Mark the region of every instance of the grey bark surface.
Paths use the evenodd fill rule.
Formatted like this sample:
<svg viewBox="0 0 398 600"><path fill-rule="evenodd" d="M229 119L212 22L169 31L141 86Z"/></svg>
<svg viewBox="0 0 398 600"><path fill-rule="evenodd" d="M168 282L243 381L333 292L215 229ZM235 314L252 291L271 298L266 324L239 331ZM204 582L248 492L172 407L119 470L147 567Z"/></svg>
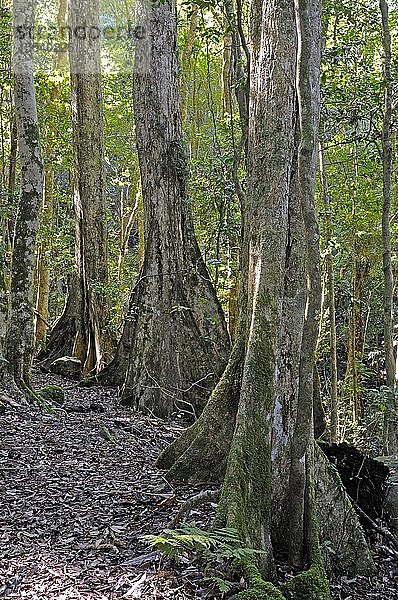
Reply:
<svg viewBox="0 0 398 600"><path fill-rule="evenodd" d="M42 159L39 144L38 122L33 75L33 44L27 41L27 32L33 26L35 2L31 0L14 0L13 9L13 26L15 32L25 32L14 35L14 55L13 59L14 81L14 98L21 172L20 193L13 238L13 250L11 268L11 300L5 347L12 374L17 384L24 388L30 388L30 374L34 349L34 258L39 219L39 213L43 190L43 174Z"/></svg>
<svg viewBox="0 0 398 600"><path fill-rule="evenodd" d="M332 221L330 200L323 146L320 144L319 154L320 172L323 198L326 216L326 239L327 249L326 264L328 284L328 293L330 328L330 364L331 378L330 401L330 439L331 443L338 443L338 438L339 427L338 418L338 393L337 348L336 314L335 297L334 272L334 263L331 244L332 244L333 225Z"/></svg>
<svg viewBox="0 0 398 600"><path fill-rule="evenodd" d="M380 8L382 20L384 59L385 104L383 120L382 143L383 187L383 203L382 226L384 287L383 293L384 299L384 348L386 375L386 384L389 389L389 398L384 420L384 454L391 454L397 451L397 428L395 390L396 385L395 372L394 343L393 337L394 325L393 311L394 281L392 263L391 230L390 226L391 210L393 148L391 132L393 103L393 85L391 69L391 37L389 25L389 8L386 0L380 0Z"/></svg>
<svg viewBox="0 0 398 600"><path fill-rule="evenodd" d="M329 573L337 573L342 572L352 575L369 575L375 572L375 565L362 528L358 521L358 517L346 492L336 468L329 461L321 449L316 446L315 455L315 487L318 519L319 523L321 546L326 568Z"/></svg>
<svg viewBox="0 0 398 600"><path fill-rule="evenodd" d="M50 335L46 350L39 356L47 364L64 355L75 356L82 361L84 372L97 372L110 360L113 350L113 342L109 327L109 312L106 294L108 281L108 264L105 167L104 158L104 119L103 115L100 55L99 16L99 0L69 0L68 16L70 29L73 33L69 49L69 55L71 75L72 113L75 169L74 178L74 204L76 219L76 272L69 289L69 297L63 314L54 327ZM84 30L85 35L77 33Z"/></svg>
<svg viewBox="0 0 398 600"><path fill-rule="evenodd" d="M178 87L178 57L175 2L149 6L142 1L139 8L144 37L137 42L134 82L134 104L137 145L141 175L144 217L145 254L141 272L131 296L129 310L116 356L104 377L107 382L123 386L122 401L139 409L148 409L161 416L168 416L176 408L198 416L224 370L228 356L230 344L223 313L206 267L201 256L192 225L187 190L188 167L183 145Z"/></svg>
<svg viewBox="0 0 398 600"><path fill-rule="evenodd" d="M269 2L265 7L253 7L252 42L251 100L249 123L249 166L247 206L248 247L249 255L247 293L248 298L246 351L235 430L230 450L219 510L219 516L228 526L237 527L246 544L264 550L264 570L270 572L272 561L271 530L271 511L272 479L271 471L272 419L278 384L278 359L284 291L290 187L295 146L295 123L296 113L295 90L295 24L293 8L288 2Z"/></svg>
<svg viewBox="0 0 398 600"><path fill-rule="evenodd" d="M298 42L297 65L297 91L300 135L297 161L298 169L297 180L305 237L305 251L307 271L307 295L300 356L297 414L294 433L292 441L289 489L290 501L289 500L290 560L291 564L302 568L310 555L308 526L311 520L310 491L313 470L311 446L314 442L314 432L313 413L315 352L317 344L322 293L321 289L320 266L319 231L314 203L315 199L315 184L317 169L320 98L321 7L319 0L295 0L295 7Z"/></svg>

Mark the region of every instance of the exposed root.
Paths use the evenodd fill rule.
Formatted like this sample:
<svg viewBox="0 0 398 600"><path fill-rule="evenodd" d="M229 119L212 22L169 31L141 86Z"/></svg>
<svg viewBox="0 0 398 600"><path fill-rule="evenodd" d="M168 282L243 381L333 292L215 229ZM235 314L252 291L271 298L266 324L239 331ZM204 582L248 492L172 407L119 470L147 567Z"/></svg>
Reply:
<svg viewBox="0 0 398 600"><path fill-rule="evenodd" d="M190 498L181 505L178 511L169 524L169 528L174 529L181 521L183 516L191 511L192 509L209 502L218 502L220 497L221 490L206 490Z"/></svg>

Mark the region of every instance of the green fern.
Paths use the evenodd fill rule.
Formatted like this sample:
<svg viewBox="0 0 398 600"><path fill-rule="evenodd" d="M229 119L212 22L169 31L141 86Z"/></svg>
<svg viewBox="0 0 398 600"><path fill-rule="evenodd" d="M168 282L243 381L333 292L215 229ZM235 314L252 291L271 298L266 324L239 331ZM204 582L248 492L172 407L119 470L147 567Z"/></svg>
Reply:
<svg viewBox="0 0 398 600"><path fill-rule="evenodd" d="M182 558L189 558L201 562L205 573L211 575L205 578L223 594L228 593L236 584L222 577L228 570L232 574L237 564L253 559L255 555L262 554L264 552L243 546L237 530L229 528L206 531L200 529L194 525L186 525L176 530L165 529L160 536L150 535L141 536L149 545L164 553L170 559L177 561Z"/></svg>
<svg viewBox="0 0 398 600"><path fill-rule="evenodd" d="M165 529L161 536L150 535L146 535L142 538L152 546L165 554L170 558L174 559L189 554L197 554L206 559L223 560L240 560L251 557L262 552L251 548L244 547L238 533L235 529L228 528L209 531L204 531L193 525L186 525L181 528L175 530Z"/></svg>

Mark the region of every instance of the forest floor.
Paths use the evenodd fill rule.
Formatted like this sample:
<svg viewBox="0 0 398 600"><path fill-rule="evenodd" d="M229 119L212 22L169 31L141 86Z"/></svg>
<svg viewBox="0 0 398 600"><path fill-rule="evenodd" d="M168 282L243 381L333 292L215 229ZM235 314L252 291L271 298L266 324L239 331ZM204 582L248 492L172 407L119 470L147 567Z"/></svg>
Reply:
<svg viewBox="0 0 398 600"><path fill-rule="evenodd" d="M136 414L119 406L114 391L102 388L80 388L58 377L35 373L35 384L39 387L51 383L65 388L66 404L54 414L47 414L32 406L22 405L17 399L0 420L0 597L48 600L111 600L115 599L178 600L221 597L217 591L210 589L196 565L188 562L173 568L159 553L151 551L141 538L143 534L158 534L167 526L183 500L208 487L172 486L153 464L160 451L182 430L180 425ZM398 565L392 552L380 543L375 550L380 567L379 576L372 578L341 578L333 586L333 599L360 600L398 600ZM191 511L190 520L206 529L216 508L210 504Z"/></svg>

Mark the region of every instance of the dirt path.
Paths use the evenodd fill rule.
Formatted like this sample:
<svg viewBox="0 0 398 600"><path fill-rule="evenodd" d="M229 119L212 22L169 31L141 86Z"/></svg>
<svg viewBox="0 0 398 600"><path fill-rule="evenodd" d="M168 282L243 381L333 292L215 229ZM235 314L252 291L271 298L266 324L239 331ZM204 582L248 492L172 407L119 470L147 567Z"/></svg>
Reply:
<svg viewBox="0 0 398 600"><path fill-rule="evenodd" d="M135 415L117 407L113 391L98 388L80 389L52 376L50 382L62 385L66 390L65 410L54 415L46 415L33 408L13 408L0 418L0 597L15 598L70 600L74 599L157 598L163 588L162 598L193 598L194 590L174 580L173 576L153 568L143 573L142 569L127 563L145 550L139 540L140 534L159 532L166 524L177 503L175 491L151 465L161 450L178 431L160 421ZM116 441L106 440L109 431Z"/></svg>

